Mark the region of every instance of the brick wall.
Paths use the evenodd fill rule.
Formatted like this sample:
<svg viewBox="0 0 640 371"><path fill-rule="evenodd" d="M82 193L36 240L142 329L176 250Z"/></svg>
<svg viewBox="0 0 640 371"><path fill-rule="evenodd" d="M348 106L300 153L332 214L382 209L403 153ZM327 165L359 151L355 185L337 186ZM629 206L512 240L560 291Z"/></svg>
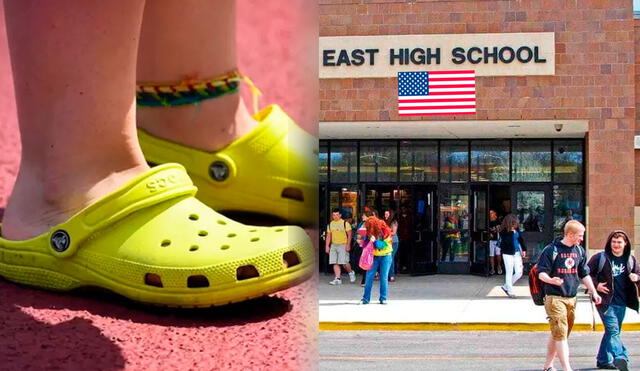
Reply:
<svg viewBox="0 0 640 371"><path fill-rule="evenodd" d="M636 131L635 92L635 35L631 1L590 0L561 2L550 0L526 1L374 1L320 0L320 36L418 34L499 33L522 32L555 32L556 48L556 76L498 77L477 77L477 115L447 116L399 117L396 110L396 78L362 79L325 79L320 82L320 121L436 120L584 119L589 121L587 168L588 235L590 246L599 247L613 227L632 231L634 226L635 176L618 176L618 174L635 174L633 138Z"/></svg>

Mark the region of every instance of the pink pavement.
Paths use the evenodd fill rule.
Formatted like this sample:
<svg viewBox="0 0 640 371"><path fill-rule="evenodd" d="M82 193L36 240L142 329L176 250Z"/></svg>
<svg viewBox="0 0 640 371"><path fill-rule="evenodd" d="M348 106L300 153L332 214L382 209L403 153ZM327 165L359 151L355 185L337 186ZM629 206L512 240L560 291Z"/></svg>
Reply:
<svg viewBox="0 0 640 371"><path fill-rule="evenodd" d="M37 369L152 370L270 369L295 370L317 368L317 294L316 279L269 297L225 307L202 310L171 310L140 306L110 295L92 294L58 294L18 286L0 279L0 369ZM313 134L317 133L318 94L317 63L317 7L306 0L238 0L238 44L240 67L264 93L260 105L279 103L302 126ZM12 189L19 163L20 146L2 3L0 3L0 217Z"/></svg>

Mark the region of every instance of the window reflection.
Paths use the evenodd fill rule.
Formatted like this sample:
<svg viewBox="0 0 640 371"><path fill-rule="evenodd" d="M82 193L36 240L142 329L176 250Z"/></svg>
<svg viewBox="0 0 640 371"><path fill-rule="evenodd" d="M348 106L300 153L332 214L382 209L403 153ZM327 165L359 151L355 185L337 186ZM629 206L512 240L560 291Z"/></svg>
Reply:
<svg viewBox="0 0 640 371"><path fill-rule="evenodd" d="M438 151L437 142L425 141L402 141L400 144L400 181L415 182L437 182Z"/></svg>
<svg viewBox="0 0 640 371"><path fill-rule="evenodd" d="M502 182L509 182L509 143L501 142L476 141L471 143L471 180L481 182L485 181Z"/></svg>
<svg viewBox="0 0 640 371"><path fill-rule="evenodd" d="M582 182L583 174L583 150L581 142L556 142L554 145L554 182L573 183L578 183Z"/></svg>
<svg viewBox="0 0 640 371"><path fill-rule="evenodd" d="M518 218L520 225L520 229L529 232L542 232L544 229L545 201L545 191L521 191L517 193L517 208Z"/></svg>
<svg viewBox="0 0 640 371"><path fill-rule="evenodd" d="M469 155L467 142L448 141L441 143L440 158L440 176L441 182L452 183L460 183L468 181L468 171Z"/></svg>
<svg viewBox="0 0 640 371"><path fill-rule="evenodd" d="M584 215L583 192L583 187L579 185L555 185L553 191L554 198L553 209L554 220L553 225L554 235L559 236L562 234L565 222L574 219L579 221L585 224Z"/></svg>
<svg viewBox="0 0 640 371"><path fill-rule="evenodd" d="M355 142L342 142L331 145L330 164L331 171L330 176L331 183L357 183L357 147Z"/></svg>
<svg viewBox="0 0 640 371"><path fill-rule="evenodd" d="M360 181L384 182L397 181L397 146L396 142L361 142L360 149Z"/></svg>
<svg viewBox="0 0 640 371"><path fill-rule="evenodd" d="M513 141L513 148L512 171L513 177L512 181L517 182L546 182L551 181L551 145L550 141Z"/></svg>
<svg viewBox="0 0 640 371"><path fill-rule="evenodd" d="M319 182L328 182L328 147L326 143L321 143L319 147Z"/></svg>

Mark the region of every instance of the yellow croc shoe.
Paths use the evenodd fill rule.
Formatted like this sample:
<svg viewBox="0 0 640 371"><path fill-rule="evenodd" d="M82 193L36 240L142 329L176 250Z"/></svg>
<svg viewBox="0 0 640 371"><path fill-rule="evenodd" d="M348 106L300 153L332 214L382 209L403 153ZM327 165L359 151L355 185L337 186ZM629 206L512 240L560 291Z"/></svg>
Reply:
<svg viewBox="0 0 640 371"><path fill-rule="evenodd" d="M318 140L298 126L279 106L272 104L253 116L259 123L255 129L218 152L207 152L192 148L155 137L139 128L138 133L140 144L148 162L155 164L177 162L185 166L199 190L197 198L216 210L251 212L274 215L290 222L308 225L315 221L317 206L317 183Z"/></svg>
<svg viewBox="0 0 640 371"><path fill-rule="evenodd" d="M152 169L136 177L118 190L96 202L46 233L28 240L16 241L0 238L0 275L11 281L44 288L65 291L84 286L95 286L107 289L139 302L180 307L203 307L227 304L265 295L290 287L312 276L314 255L310 240L303 229L296 227L254 227L235 222L212 210L194 197L196 189L182 166L175 164L166 164Z"/></svg>

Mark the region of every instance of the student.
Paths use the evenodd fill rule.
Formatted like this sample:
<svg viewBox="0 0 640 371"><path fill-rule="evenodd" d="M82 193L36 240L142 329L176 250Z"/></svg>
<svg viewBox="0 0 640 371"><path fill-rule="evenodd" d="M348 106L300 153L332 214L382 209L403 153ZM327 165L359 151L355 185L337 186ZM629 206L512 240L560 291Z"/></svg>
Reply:
<svg viewBox="0 0 640 371"><path fill-rule="evenodd" d="M544 248L537 264L539 272L539 279L546 283L544 286L545 298L544 304L551 331L548 341L546 361L543 367L544 371L554 371L553 362L557 354L564 371L572 371L569 361L568 337L574 324L577 290L581 281L586 287L596 305L601 304L601 298L597 292L589 275L589 269L584 251L580 245L584 237L585 228L581 223L575 220L571 220L565 224L564 237L556 239Z"/></svg>
<svg viewBox="0 0 640 371"><path fill-rule="evenodd" d="M639 308L638 292L639 272L636 259L631 254L631 245L629 237L622 230L616 230L609 235L603 251L592 256L588 263L591 278L598 291L602 294L602 302L596 306L605 329L597 355L597 369L611 369L628 370L629 357L626 348L622 342L621 335L622 326L627 306L637 312Z"/></svg>
<svg viewBox="0 0 640 371"><path fill-rule="evenodd" d="M352 231L350 224L343 220L340 209L336 208L332 210L332 220L327 227L325 251L329 256L329 264L333 264L334 275L334 279L328 283L334 285L338 285L342 284L341 275L341 270L340 266L342 265L348 274L351 283L355 282L355 272L351 269L349 252L351 248L350 244Z"/></svg>
<svg viewBox="0 0 640 371"><path fill-rule="evenodd" d="M372 268L367 272L363 297L361 301L362 304L368 304L370 301L372 287L375 273L379 271L380 293L379 300L380 304L387 304L388 275L392 259L392 250L391 231L385 222L375 216L373 211L366 211L365 213L367 220L365 224L367 231L367 237L377 245L374 248L374 259Z"/></svg>
<svg viewBox="0 0 640 371"><path fill-rule="evenodd" d="M513 286L522 275L523 271L523 259L526 255L526 247L521 234L518 229L518 220L515 214L507 214L503 220L500 233L500 249L505 267L505 284L500 288L511 298L517 298L513 291Z"/></svg>

